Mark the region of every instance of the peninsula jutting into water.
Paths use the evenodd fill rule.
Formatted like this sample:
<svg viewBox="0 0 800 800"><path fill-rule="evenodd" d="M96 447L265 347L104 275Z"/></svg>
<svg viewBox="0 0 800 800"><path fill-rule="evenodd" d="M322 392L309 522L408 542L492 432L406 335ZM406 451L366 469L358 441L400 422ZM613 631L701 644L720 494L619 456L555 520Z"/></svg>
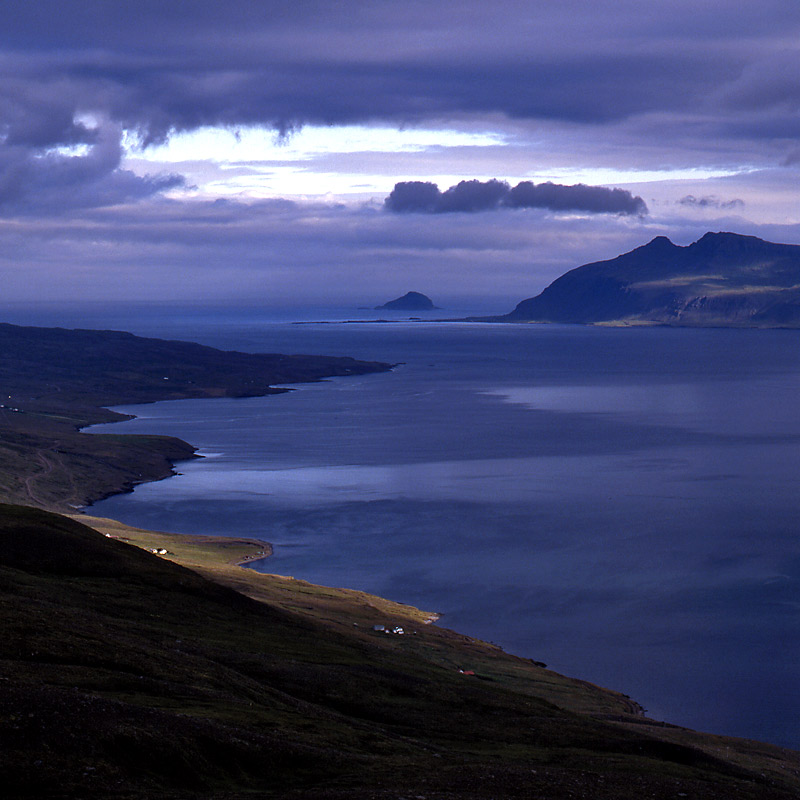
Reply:
<svg viewBox="0 0 800 800"><path fill-rule="evenodd" d="M74 509L147 480L156 480L172 473L172 462L192 457L195 448L173 437L90 437L79 433L81 427L125 418L106 407L123 402L145 402L194 397L244 397L285 392L274 384L316 381L336 375L355 375L390 369L390 364L360 362L350 358L229 352L193 343L140 337L124 332L104 330L73 330L0 324L0 380L5 400L0 406L0 473L5 477L0 488L0 501L21 502L61 511Z"/></svg>

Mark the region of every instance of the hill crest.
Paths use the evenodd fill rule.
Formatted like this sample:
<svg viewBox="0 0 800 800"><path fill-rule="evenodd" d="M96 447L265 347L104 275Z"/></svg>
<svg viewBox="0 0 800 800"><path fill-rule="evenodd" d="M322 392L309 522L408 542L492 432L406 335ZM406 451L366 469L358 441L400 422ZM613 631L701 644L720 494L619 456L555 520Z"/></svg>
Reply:
<svg viewBox="0 0 800 800"><path fill-rule="evenodd" d="M582 323L662 324L697 326L800 327L800 246L768 242L756 237L727 232L709 232L688 246L675 245L666 236L657 236L648 243L610 260L594 262L578 267L562 275L537 296L521 301L514 310L500 319L507 321Z"/></svg>

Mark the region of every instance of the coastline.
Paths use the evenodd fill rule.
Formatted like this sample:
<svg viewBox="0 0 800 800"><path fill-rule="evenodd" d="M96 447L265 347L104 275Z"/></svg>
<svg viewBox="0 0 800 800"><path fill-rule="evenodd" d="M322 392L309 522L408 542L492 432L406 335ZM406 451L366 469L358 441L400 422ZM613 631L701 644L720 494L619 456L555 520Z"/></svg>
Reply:
<svg viewBox="0 0 800 800"><path fill-rule="evenodd" d="M249 557L245 558L241 561L235 563L246 563L249 561L254 561L258 558L264 558L268 556L260 554L257 551ZM288 583L290 581L295 581L294 578L284 576L282 580ZM169 473L158 479L163 479L170 476L174 473L174 469L171 469ZM182 440L175 440L188 447L192 446ZM131 488L133 488L143 482L145 482L140 480L135 482ZM302 581L292 585L296 588L301 585L303 585ZM175 466L181 462L176 462L171 466ZM192 457L196 457L196 450L192 456ZM533 653L528 653L530 654L537 655L534 651ZM129 492L131 489L128 489Z"/></svg>
<svg viewBox="0 0 800 800"><path fill-rule="evenodd" d="M411 605L346 587L324 587L293 576L256 572L247 568L252 564L269 559L273 552L272 544L261 539L154 531L135 527L110 518L74 513L65 516L90 527L108 537L143 549L151 553L191 568L211 571L217 580L224 574L223 582L235 579L240 570L243 574L237 576L246 582L257 583L267 580L275 582L287 592L325 593L369 606L382 614L390 613L419 624L430 625L442 619L441 613L422 610ZM240 585L244 581L233 581Z"/></svg>
<svg viewBox="0 0 800 800"><path fill-rule="evenodd" d="M540 694L578 713L585 713L602 720L636 722L658 726L665 724L646 717L644 708L625 694L579 678L573 678L548 670L544 663L505 652L501 646L434 624L443 619L441 614L359 590L315 584L293 576L257 572L246 567L255 561L269 559L272 549L270 544L260 539L154 531L133 527L112 519L74 514L66 516L101 533L105 536L146 551L160 558L188 568L213 581L268 605L311 617L326 626L350 634L354 633L391 646L401 643L419 657L427 659L441 648L463 651L460 658L447 657L451 669L492 675L499 669L515 685ZM403 627L403 635L386 635L397 626Z"/></svg>
<svg viewBox="0 0 800 800"><path fill-rule="evenodd" d="M325 798L426 797L592 797L601 800L637 800L642 797L701 797L710 800L787 800L797 796L800 753L756 742L698 733L645 718L625 695L565 676L485 642L427 623L422 611L371 596L253 572L231 563L257 551L258 541L200 537L137 531L105 519L106 538L79 521L33 509L0 505L0 608L8 635L3 638L3 709L0 726L15 746L0 753L0 771L9 797L202 797L287 796ZM113 541L115 533L121 539L164 536L186 552L151 554L148 542Z"/></svg>
<svg viewBox="0 0 800 800"><path fill-rule="evenodd" d="M271 539L279 545L277 558L268 567L264 562L258 568L273 572L281 572L331 586L354 586L367 589L392 598L414 602L426 609L441 610L448 612L445 624L503 644L509 651L538 659L551 664L566 674L578 676L609 686L618 688L635 697L658 716L681 724L714 730L720 729L730 733L731 729L723 727L717 728L713 721L705 723L698 719L705 711L702 705L690 710L686 717L681 716L685 710L678 704L671 704L673 698L666 694L662 697L660 693L663 687L657 679L653 679L647 662L640 670L640 664L629 661L626 649L630 641L631 659L638 658L636 634L625 636L626 641L619 642L620 637L614 640L614 627L598 626L594 631L590 628L586 631L585 640L600 639L595 631L607 629L610 645L606 651L597 651L597 655L591 652L582 663L573 663L562 657L561 652L578 652L580 657L588 648L584 646L579 626L581 621L577 619L573 626L568 619L567 624L559 633L556 629L557 622L547 622L551 615L553 620L560 621L558 604L562 598L569 598L571 589L565 581L561 581L557 591L552 592L553 602L548 606L543 602L536 606L533 613L526 614L527 609L519 609L509 603L504 609L503 604L505 598L501 594L500 584L493 580L496 564L500 563L500 549L492 548L492 555L487 554L485 564L477 566L485 577L486 593L494 592L499 600L493 604L473 601L469 594L472 587L469 583L465 592L466 602L473 602L473 606L482 617L478 620L485 623L480 627L470 627L473 621L460 613L461 598L454 593L445 592L444 588L448 583L456 586L456 577L431 567L435 564L444 563L454 558L449 553L450 547L442 551L441 558L434 553L429 558L422 546L417 549L419 561L419 571L431 575L432 592L406 593L403 585L396 579L393 583L380 577L372 582L367 572L367 580L363 580L359 574L360 556L357 551L359 539L348 533L349 538L355 541L354 553L343 557L347 550L347 542L337 539L336 532L340 526L331 526L327 534L323 526L327 518L321 513L301 511L302 516L291 519L292 509L300 506L304 499L298 495L299 501L281 500L282 487L298 483L303 474L287 472L285 480L282 476L266 478L262 483L249 473L242 473L247 479L246 486L236 475L216 477L216 470L240 466L233 462L234 453L227 437L208 437L203 434L208 409L208 424L214 425L217 418L224 419L228 417L227 405L234 409L231 417L245 417L235 410L238 404L230 402L222 404L220 412L213 411L214 404L199 404L197 415L197 425L172 427L170 419L183 420L196 415L189 410L193 404L184 404L185 414L181 409L180 403L171 410L168 406L161 407L165 410L158 416L165 416L152 430L180 432L190 442L220 442L219 449L227 451L232 458L230 463L212 463L196 462L186 469L187 477L181 478L173 484L160 484L149 489L141 489L141 503L134 502L132 497L123 499L119 505L110 503L105 513L100 505L94 512L114 516L117 508L119 517L132 520L144 527L152 527L164 530L181 530L211 533L221 530L227 518L234 523L226 527L225 532L233 535L242 534ZM270 465L281 467L310 460L305 453L297 454L292 448L274 447L293 440L299 448L301 440L309 443L309 450L313 450L317 443L312 433L318 419L326 420L316 412L327 413L326 406L332 405L337 411L349 402L357 411L360 405L368 414L370 407L379 408L380 398L390 392L406 393L401 384L406 383L411 387L408 391L409 397L416 387L413 383L421 371L417 366L421 364L427 369L428 363L421 361L416 350L409 350L409 361L411 365L402 377L398 372L372 380L364 378L351 383L335 381L330 385L321 385L295 395L288 395L272 404L272 400L256 401L252 404L264 410L268 424L260 426L266 430L273 429L277 431L285 428L286 433L266 440L266 451L272 450ZM346 521L349 526L346 530L350 530L367 544L368 531L378 551L383 550L386 555L377 554L377 558L370 556L375 566L374 575L380 569L393 570L395 574L406 568L406 556L411 564L415 556L412 547L407 555L402 550L403 539L390 536L393 530L401 531L400 525L392 529L389 511L401 510L400 503L393 507L386 503L386 511L378 504L363 507L371 513L372 520L351 513ZM399 347L385 348L384 341L389 343L402 342L406 334L402 331L389 331L378 338L378 333L344 333L339 339L324 329L317 333L299 331L288 341L305 342L323 341L329 337L332 349L337 342L357 341L361 338L376 342L377 346L370 346L366 352L373 356L386 352L386 360L397 360L403 351ZM262 521L270 521L269 511L264 511L260 506L251 513L245 513L246 503L250 503L246 495L235 493L238 488L250 488L267 497L272 490L276 493L274 501L267 499L266 505L280 506L286 525L262 527ZM356 488L353 497L360 489L361 474L357 472L354 480L350 481L349 475L340 479L335 471L331 482L326 472L318 475L308 474L314 481L303 478L303 482L308 488L303 491L308 499L317 502L327 501L328 495L322 495L317 489L317 483L332 483L336 485L344 482L345 478ZM347 425L340 424L337 430L344 430L343 434L335 439L328 439L332 464L346 460L341 454L345 452L350 460L350 451L343 451L339 447L352 425L353 417L346 415L332 417L328 415L328 422L346 420ZM602 343L618 341L621 337L607 334L596 334L582 329L571 331L555 331L550 339L572 336L570 340L580 342L592 337L590 341ZM186 502L180 505L190 512L185 521L172 512L167 516L160 516L155 510L161 502L168 503L170 497L180 497ZM527 336L525 331L516 326L509 326L518 329L500 337L496 334L487 334L487 349L497 341L516 341L513 337L523 341L537 341L539 337ZM472 471L486 473L486 479L480 483L475 482L478 491L485 491L486 480L499 481L506 480L505 473L490 465ZM260 458L261 448L255 453L256 435L248 433L244 435L236 434L237 439L242 440L252 463L254 459ZM562 511L545 520L548 528L559 516L565 520L565 527L578 518L578 509L564 507ZM480 338L482 334L478 332L473 336L466 331L460 332L442 334L458 344L469 359L473 359L473 350L466 351L465 344L460 344L460 337L470 335L469 341ZM672 347L673 341L694 341L695 336L671 335L664 337L658 332L658 341L664 343L664 347ZM224 503L215 504L216 490L224 478L224 488L218 497L226 502L231 501L230 511L216 511L215 506L221 509ZM694 663L683 655L684 651L679 650L676 660L687 667L687 683L692 680L691 669ZM585 525L580 526L583 532L576 531L576 538L582 536L588 543L592 536L592 520L587 519ZM742 703L730 702L731 714L742 713L742 720L748 709L746 696ZM641 338L643 351L649 350L649 342L656 340L656 335L645 333ZM145 497L158 498L152 514L145 513ZM437 335L431 325L431 333L419 332L415 337L427 347L428 336ZM624 498L616 498L608 506L613 514L617 508L624 508ZM512 413L518 417L522 425L530 415L512 406ZM446 532L452 529L438 527L435 531L431 523L431 533L429 537L436 548L437 530ZM209 500L208 504L192 512L192 499ZM727 338L712 333L705 334L702 340L727 341ZM539 637L538 631L543 630L548 634L548 630L554 631L549 640ZM618 679L611 669L605 667L610 664L620 667L616 674L623 676L623 680ZM404 517L405 529L409 531L414 522L410 517ZM283 549L282 544L290 545L296 543L311 546ZM668 652L663 659L659 659L663 665L673 663ZM193 488L193 471L200 479L199 488ZM612 563L608 573L614 580L617 563ZM756 729L751 735L770 740L768 736ZM781 725L783 718L777 712L770 717ZM440 516L432 517L438 524L440 518L447 524L448 520L444 512ZM407 437L416 448L422 440L415 437ZM745 726L741 724L737 731L742 735L748 735ZM697 493L704 492L706 484L697 483ZM590 557L595 547L587 545L584 551ZM625 591L623 576L614 583L622 586L621 593ZM324 464L327 460L327 452L319 459L318 465ZM416 506L407 505L409 513L417 514ZM575 591L587 591L586 587L576 583ZM146 430L145 425L131 426L131 430ZM143 407L138 413L144 417L151 413ZM542 534L536 533L536 538L530 539L538 545ZM564 461L571 471L575 469L574 462ZM659 622L658 614L652 616L655 629ZM777 334L768 338L787 339L785 335ZM334 564L338 561L341 565L331 569L325 564ZM764 673L768 672L769 665L757 668ZM426 373L422 373L422 380L432 382ZM598 577L602 580L605 570L598 570ZM312 522L314 526L314 537L308 535L306 531L312 532ZM130 513L122 507L130 502ZM652 672L657 673L659 667L654 663ZM633 622L627 622L627 628L634 629ZM262 470L262 465L253 464L256 470ZM290 419L296 421L300 427L296 429ZM300 413L292 411L299 403ZM425 491L440 491L432 486ZM735 339L748 336L743 334L732 337ZM373 528L369 528L361 524L362 520ZM452 530L463 531L467 528L453 528ZM386 460L392 459L395 455L387 455ZM598 606L597 617L603 609ZM480 372L487 373L481 364ZM586 573L588 580L592 580L591 574ZM629 340L633 337L625 336L621 339ZM516 520L510 520L509 529ZM465 543L469 545L469 540L464 536ZM688 606L690 602L685 600L683 605ZM708 684L715 679L709 676ZM283 417L284 410L290 417ZM532 564L532 568L538 568L538 564ZM338 496L342 496L344 492L338 491ZM418 419L427 419L421 414ZM220 514L212 519L211 514ZM570 563L575 564L576 560L572 558ZM472 373L478 372L471 366ZM553 575L554 582L559 576ZM176 503L175 512L180 507ZM138 505L143 515L136 509ZM794 338L789 335L788 342ZM524 440L521 435L517 441ZM203 493L204 485L208 491ZM444 537L446 544L450 539ZM272 467L266 467L271 473ZM353 508L362 508L354 504ZM652 688L645 686L649 682ZM484 526L491 532L491 527ZM533 335L537 331L529 331Z"/></svg>
<svg viewBox="0 0 800 800"><path fill-rule="evenodd" d="M275 384L310 383L334 377L389 371L391 363L361 361L348 357L293 355L224 351L191 342L146 338L123 332L29 327L1 324L0 329L0 352L9 354L0 360L0 378L7 396L0 419L0 501L26 504L50 510L72 512L115 494L129 492L141 483L171 477L177 463L195 457L196 447L175 437L100 433L87 434L85 429L97 424L123 421L126 416L110 410L111 406L142 404L175 399L266 396L292 390Z"/></svg>

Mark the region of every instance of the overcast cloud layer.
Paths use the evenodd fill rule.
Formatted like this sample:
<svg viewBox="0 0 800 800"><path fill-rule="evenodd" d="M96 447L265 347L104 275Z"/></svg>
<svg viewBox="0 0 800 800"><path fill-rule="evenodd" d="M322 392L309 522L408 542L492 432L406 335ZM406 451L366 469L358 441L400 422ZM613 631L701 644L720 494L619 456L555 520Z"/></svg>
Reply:
<svg viewBox="0 0 800 800"><path fill-rule="evenodd" d="M289 0L163 3L113 0L14 0L4 3L0 47L0 262L7 299L103 297L252 299L257 286L267 302L300 303L335 296L361 303L411 289L437 295L480 294L522 299L581 261L610 256L664 233L683 245L710 229L727 229L800 243L800 209L796 196L800 151L800 7L794 0L671 2L476 2L422 2ZM289 150L236 162L227 148L167 162L155 153L179 134L215 126L267 128L286 138L308 126L364 126L443 131L441 141L406 147L323 148L292 158Z"/></svg>

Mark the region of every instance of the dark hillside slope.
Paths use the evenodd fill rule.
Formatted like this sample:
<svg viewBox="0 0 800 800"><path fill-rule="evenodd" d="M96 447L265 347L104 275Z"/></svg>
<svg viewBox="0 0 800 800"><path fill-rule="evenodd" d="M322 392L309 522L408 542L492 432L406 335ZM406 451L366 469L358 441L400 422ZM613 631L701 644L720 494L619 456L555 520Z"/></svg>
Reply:
<svg viewBox="0 0 800 800"><path fill-rule="evenodd" d="M686 247L677 246L664 236L657 237L648 244L610 260L583 265L561 276L536 297L521 301L503 320L578 323L613 322L772 327L781 326L800 327L800 246L770 243L754 237L728 233L708 233L699 240Z"/></svg>
<svg viewBox="0 0 800 800"><path fill-rule="evenodd" d="M800 793L800 781L772 769L778 762L792 764L790 752L758 745L752 749L752 768L737 767L686 743L661 741L644 730L631 730L561 710L547 702L444 669L402 651L372 644L368 634L337 632L299 614L275 609L211 582L189 570L91 530L74 521L32 509L2 505L0 517L0 778L5 797L242 798L255 791L259 797L374 798L421 795L432 798L535 797L560 798L585 796L601 800L686 797L734 800L788 800Z"/></svg>

